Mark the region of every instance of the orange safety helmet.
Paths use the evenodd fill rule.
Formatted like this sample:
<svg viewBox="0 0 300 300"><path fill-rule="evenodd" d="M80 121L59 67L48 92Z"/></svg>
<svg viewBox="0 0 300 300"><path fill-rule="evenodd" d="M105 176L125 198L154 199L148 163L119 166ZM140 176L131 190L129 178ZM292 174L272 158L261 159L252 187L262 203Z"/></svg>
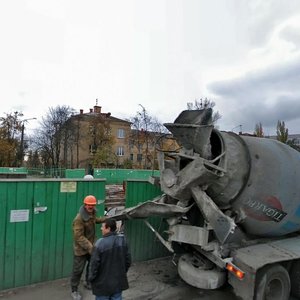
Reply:
<svg viewBox="0 0 300 300"><path fill-rule="evenodd" d="M89 195L85 197L84 200L84 204L91 205L96 205L97 203L95 196L91 195Z"/></svg>

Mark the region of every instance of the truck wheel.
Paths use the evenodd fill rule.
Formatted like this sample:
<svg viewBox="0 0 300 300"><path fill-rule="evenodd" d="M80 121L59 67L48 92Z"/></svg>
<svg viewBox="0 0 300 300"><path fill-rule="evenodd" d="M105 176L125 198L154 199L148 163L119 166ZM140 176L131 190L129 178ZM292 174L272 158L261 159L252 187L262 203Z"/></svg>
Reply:
<svg viewBox="0 0 300 300"><path fill-rule="evenodd" d="M290 281L289 275L286 269L282 266L278 264L267 266L258 272L256 281L256 285L255 300L288 300L289 298L291 286Z"/></svg>
<svg viewBox="0 0 300 300"><path fill-rule="evenodd" d="M300 260L298 260L293 263L290 273L291 285L291 294L297 298L299 298L300 300Z"/></svg>

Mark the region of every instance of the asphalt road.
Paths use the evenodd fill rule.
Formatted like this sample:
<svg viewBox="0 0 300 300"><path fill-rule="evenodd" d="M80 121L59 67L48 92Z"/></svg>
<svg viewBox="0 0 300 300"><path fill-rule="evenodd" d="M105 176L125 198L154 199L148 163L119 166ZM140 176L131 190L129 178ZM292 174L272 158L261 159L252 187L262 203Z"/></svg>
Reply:
<svg viewBox="0 0 300 300"><path fill-rule="evenodd" d="M130 269L128 273L129 285L129 289L123 292L123 300L166 300L170 299L175 300L192 300L200 299L204 300L208 299L213 300L232 300L236 299L229 289L231 288L226 288L222 290L213 291L199 290L188 285L177 275L177 267L172 263L171 258L165 258L145 262L135 263ZM59 280L23 287L0 292L0 300L8 299L9 300L33 300L37 299L50 300L54 300L71 299L69 283L69 278L65 278ZM81 286L80 291L84 300L94 300L95 298L90 291Z"/></svg>
<svg viewBox="0 0 300 300"><path fill-rule="evenodd" d="M123 300L200 300L237 300L232 291L230 286L217 290L203 290L192 287L186 284L179 276L177 272L177 267L172 263L171 258L166 258L133 264L128 273L129 285L129 289L123 292ZM58 280L4 291L0 292L0 300L59 300L72 299L70 295L69 278L66 278ZM95 296L90 291L85 289L81 285L80 290L84 300L94 300ZM289 300L296 300L294 297Z"/></svg>

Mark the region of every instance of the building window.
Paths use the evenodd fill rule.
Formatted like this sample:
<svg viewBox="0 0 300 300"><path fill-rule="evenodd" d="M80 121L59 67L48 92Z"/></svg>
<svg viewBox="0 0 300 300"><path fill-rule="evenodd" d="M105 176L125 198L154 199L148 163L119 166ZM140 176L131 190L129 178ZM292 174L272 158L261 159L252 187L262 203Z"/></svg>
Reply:
<svg viewBox="0 0 300 300"><path fill-rule="evenodd" d="M140 161L138 162L142 161L142 154L137 154L137 161Z"/></svg>
<svg viewBox="0 0 300 300"><path fill-rule="evenodd" d="M117 132L117 137L120 138L125 138L125 130L123 128L119 128Z"/></svg>
<svg viewBox="0 0 300 300"><path fill-rule="evenodd" d="M93 144L94 145L89 145L89 150L90 154L92 154L96 153L97 149L97 145Z"/></svg>
<svg viewBox="0 0 300 300"><path fill-rule="evenodd" d="M130 154L130 160L133 161L134 155L132 154Z"/></svg>
<svg viewBox="0 0 300 300"><path fill-rule="evenodd" d="M123 146L119 146L118 148L117 146L117 154L116 152L117 156L124 156L124 147Z"/></svg>

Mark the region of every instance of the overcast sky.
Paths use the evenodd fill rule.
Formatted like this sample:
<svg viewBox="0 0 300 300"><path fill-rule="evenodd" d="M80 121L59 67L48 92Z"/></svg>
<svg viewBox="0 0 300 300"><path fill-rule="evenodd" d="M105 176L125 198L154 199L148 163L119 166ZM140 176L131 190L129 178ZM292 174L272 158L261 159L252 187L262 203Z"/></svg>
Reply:
<svg viewBox="0 0 300 300"><path fill-rule="evenodd" d="M215 108L223 116L218 123L220 129L238 131L241 124L243 131L253 132L256 123L261 122L266 135L275 135L277 120L285 121L290 133L300 133L300 0L294 0L94 0L9 0L0 2L0 83L1 115L15 111L22 111L25 118L40 118L46 114L49 108L67 104L78 111L82 109L86 112L96 104L96 98L103 111L120 118L130 118L140 109L139 104L143 105L150 114L157 117L161 122L173 122L179 113L187 107L187 102L206 97L217 103ZM32 120L27 124L28 128L37 126L38 121Z"/></svg>

